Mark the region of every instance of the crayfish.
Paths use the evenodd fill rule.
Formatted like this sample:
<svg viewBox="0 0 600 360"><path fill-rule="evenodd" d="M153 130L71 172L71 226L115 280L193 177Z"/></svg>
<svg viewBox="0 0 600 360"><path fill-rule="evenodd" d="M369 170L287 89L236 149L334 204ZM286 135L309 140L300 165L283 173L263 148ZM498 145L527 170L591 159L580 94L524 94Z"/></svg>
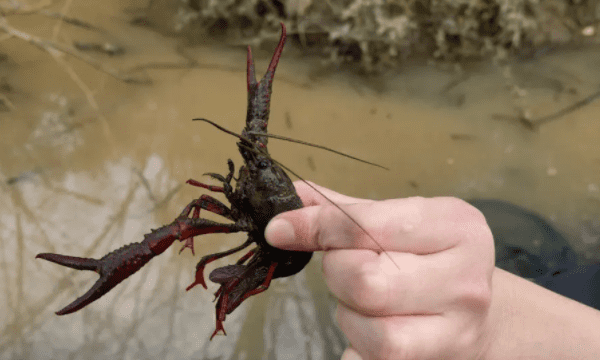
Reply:
<svg viewBox="0 0 600 360"><path fill-rule="evenodd" d="M259 83L255 78L254 63L250 46L247 53L247 75L248 103L246 125L237 144L245 163L239 170L234 189L231 183L235 172L233 161L228 159L229 173L225 176L213 173L206 174L220 182L222 186L208 185L192 179L188 180L188 184L224 194L231 206L227 206L209 195L204 195L188 204L174 221L145 235L143 241L123 246L99 259L74 257L49 253L39 253L36 257L79 270L89 270L97 272L100 277L89 291L56 313L60 315L70 314L83 308L104 295L121 282L141 268L153 258L167 250L176 240L184 243L182 250L189 247L194 252L194 237L201 234L216 233L248 232L248 238L243 244L230 250L204 256L196 266L195 281L186 289L189 290L199 284L207 288L203 273L205 266L209 263L242 250L253 244L257 245L234 264L214 269L209 276L210 280L221 285L216 294L218 298L216 306L216 327L211 339L220 331L226 334L223 325L225 318L250 296L263 292L268 288L272 279L294 275L303 269L311 259L313 253L281 250L268 245L264 237L264 230L270 219L282 212L297 209L303 206L288 175L269 156L267 150L268 137L260 135L267 132L273 78L286 40L286 29L282 22L282 34L266 73ZM201 209L220 215L234 223L220 223L200 218Z"/></svg>
<svg viewBox="0 0 600 360"><path fill-rule="evenodd" d="M205 266L211 262L240 251L256 243L256 246L232 265L223 266L212 271L209 276L210 280L221 285L215 295L218 300L216 306L216 327L211 339L220 331L226 334L223 325L225 318L249 297L265 291L269 286L272 279L294 275L303 269L311 259L313 252L287 251L272 247L265 241L264 232L270 220L277 214L304 207L291 180L283 169L299 177L290 169L271 158L267 150L268 137L291 141L320 148L372 165L387 169L382 166L324 147L267 133L273 79L286 39L286 28L282 22L282 34L266 73L259 83L255 78L254 63L250 47L247 51L247 77L248 103L246 125L240 136L206 119L194 119L209 123L240 140L237 145L246 165L239 168L238 177L234 178L235 168L232 160L228 160L229 173L225 176L214 173L205 174L222 183L222 186L208 185L192 179L188 180L187 184L224 194L231 206L227 206L209 195L204 195L188 204L174 221L145 235L142 242L126 245L98 259L74 257L49 253L39 253L36 257L79 270L89 270L97 272L100 277L89 291L56 313L60 315L70 314L83 308L104 295L121 282L141 268L154 257L164 252L177 240L184 243L180 252L189 247L194 254L194 237L201 234L219 233L248 232L248 238L243 244L227 251L204 256L196 266L195 281L185 289L189 290L199 284L207 288L203 274ZM220 215L234 223L219 223L199 217L201 209ZM332 202L340 211L349 216L342 208ZM350 218L361 229L366 232L356 221ZM230 182L236 180L235 189Z"/></svg>

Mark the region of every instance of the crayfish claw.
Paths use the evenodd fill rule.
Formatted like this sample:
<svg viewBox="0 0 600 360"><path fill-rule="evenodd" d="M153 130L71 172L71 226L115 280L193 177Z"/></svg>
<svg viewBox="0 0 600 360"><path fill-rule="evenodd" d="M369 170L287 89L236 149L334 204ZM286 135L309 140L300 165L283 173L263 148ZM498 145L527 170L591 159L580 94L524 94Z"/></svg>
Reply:
<svg viewBox="0 0 600 360"><path fill-rule="evenodd" d="M104 295L113 288L116 284L107 281L101 277L96 282L86 293L62 309L56 312L56 315L64 315L72 313L77 311L88 305L94 301L98 299Z"/></svg>
<svg viewBox="0 0 600 360"><path fill-rule="evenodd" d="M101 276L86 293L56 313L58 315L63 315L72 313L81 309L103 296L125 279L137 271L156 255L147 243L132 243L114 251L106 255L100 260L88 258L83 258L47 253L38 254L35 258L40 258L61 265L79 270L88 270L96 272Z"/></svg>
<svg viewBox="0 0 600 360"><path fill-rule="evenodd" d="M86 270L98 272L99 267L100 268L101 264L99 260L91 258L83 258L63 255L51 253L41 253L36 255L36 259L38 258L42 259L64 266L79 270Z"/></svg>

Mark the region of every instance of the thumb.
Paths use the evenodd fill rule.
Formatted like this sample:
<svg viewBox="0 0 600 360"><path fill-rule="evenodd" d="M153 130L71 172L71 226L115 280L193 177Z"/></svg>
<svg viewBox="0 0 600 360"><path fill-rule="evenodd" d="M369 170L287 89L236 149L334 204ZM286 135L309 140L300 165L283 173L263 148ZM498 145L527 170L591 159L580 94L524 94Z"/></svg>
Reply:
<svg viewBox="0 0 600 360"><path fill-rule="evenodd" d="M320 218L324 215L322 212L324 206L349 204L370 203L374 201L363 199L350 197L333 191L308 181L297 181L293 183L305 207L295 210L282 213L271 220L265 230L265 237L268 243L275 247L296 251L316 251L323 250L321 245L318 243L320 226L325 225L333 225ZM341 214L333 212L338 216Z"/></svg>
<svg viewBox="0 0 600 360"><path fill-rule="evenodd" d="M287 250L298 251L316 251L321 250L317 240L315 225L321 206L311 206L279 214L270 221L265 230L265 238L270 245Z"/></svg>

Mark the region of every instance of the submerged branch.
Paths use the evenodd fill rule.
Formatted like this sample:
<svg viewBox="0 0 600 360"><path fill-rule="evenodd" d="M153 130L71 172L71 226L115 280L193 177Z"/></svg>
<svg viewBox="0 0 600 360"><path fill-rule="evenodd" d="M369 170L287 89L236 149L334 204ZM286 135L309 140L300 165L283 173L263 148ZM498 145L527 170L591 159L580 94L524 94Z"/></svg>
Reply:
<svg viewBox="0 0 600 360"><path fill-rule="evenodd" d="M518 122L529 130L537 130L540 126L560 118L585 106L600 98L600 89L585 98L552 114L535 119L530 119L522 114L518 116L513 116L501 114L492 114L492 119L497 120L510 120Z"/></svg>
<svg viewBox="0 0 600 360"><path fill-rule="evenodd" d="M94 68L107 74L117 79L126 83L148 85L152 83L151 79L147 78L143 78L125 75L120 71L101 62L88 55L84 54L77 50L68 46L47 40L41 38L19 30L9 25L5 18L0 18L0 29L2 30L11 36L29 43L47 52L55 57L58 55L67 54L76 58L88 64Z"/></svg>

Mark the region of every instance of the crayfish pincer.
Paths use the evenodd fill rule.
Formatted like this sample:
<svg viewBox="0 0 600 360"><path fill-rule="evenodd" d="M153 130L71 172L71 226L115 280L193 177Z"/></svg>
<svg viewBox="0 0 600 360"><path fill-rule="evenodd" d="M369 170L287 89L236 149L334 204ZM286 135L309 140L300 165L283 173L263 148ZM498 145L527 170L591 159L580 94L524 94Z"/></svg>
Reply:
<svg viewBox="0 0 600 360"><path fill-rule="evenodd" d="M280 213L299 208L303 206L288 175L269 155L267 149L268 136L267 127L274 74L286 40L286 29L282 22L282 34L266 73L259 83L255 78L254 63L250 47L247 56L247 75L248 103L246 125L241 135L236 135L240 140L237 144L245 164L240 167L234 188L231 183L234 178L234 163L228 160L229 173L225 176L212 173L206 174L220 182L222 186L209 185L189 179L188 184L224 194L231 207L210 196L203 195L189 203L174 221L145 235L143 241L126 245L98 259L76 257L47 253L39 254L35 257L80 270L96 271L101 276L90 290L56 313L63 316L79 310L101 297L122 281L140 269L154 257L166 251L176 240L184 243L182 250L189 248L194 252L194 236L210 233L248 232L248 238L244 243L230 250L204 256L196 266L195 281L186 289L189 290L199 284L206 288L203 271L208 263L229 255L255 244L256 246L232 265L225 266L212 271L208 279L221 285L216 294L218 298L216 306L216 328L211 339L221 330L224 334L223 320L246 299L267 289L272 279L294 275L303 269L310 260L313 253L286 251L272 247L265 241L264 230L270 219ZM201 209L217 214L232 222L222 223L200 218Z"/></svg>

